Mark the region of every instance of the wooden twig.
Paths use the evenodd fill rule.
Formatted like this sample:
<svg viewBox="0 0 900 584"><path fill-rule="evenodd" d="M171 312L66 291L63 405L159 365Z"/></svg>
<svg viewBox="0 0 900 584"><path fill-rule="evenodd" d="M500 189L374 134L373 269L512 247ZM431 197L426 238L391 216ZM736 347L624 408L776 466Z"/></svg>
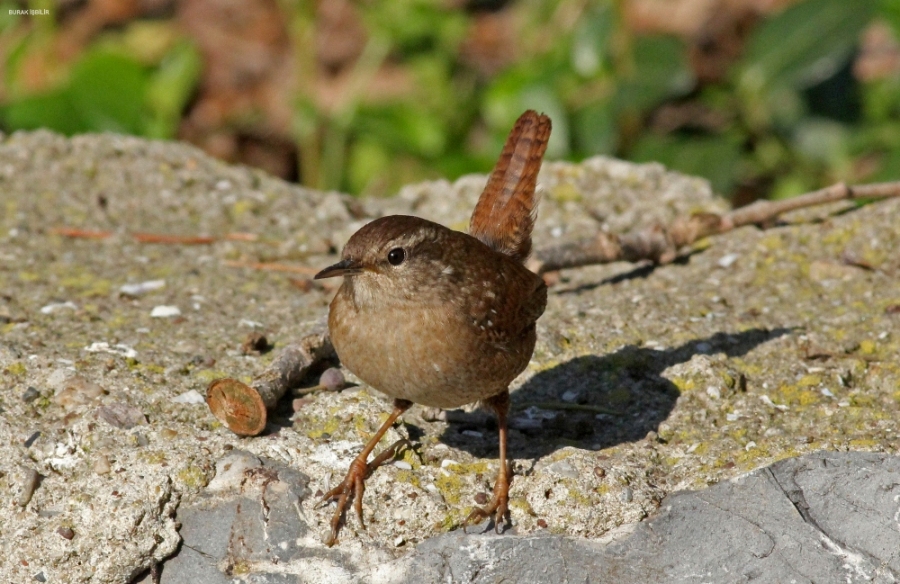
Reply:
<svg viewBox="0 0 900 584"><path fill-rule="evenodd" d="M58 227L50 229L50 233L70 238L81 239L105 239L110 237L115 233L111 231L87 230L77 228L65 227Z"/></svg>
<svg viewBox="0 0 900 584"><path fill-rule="evenodd" d="M669 263L677 257L680 250L702 238L727 232L742 226L753 224L762 225L770 223L782 214L799 209L845 200L880 199L900 196L900 181L853 186L840 183L790 199L775 201L760 201L724 214L700 213L687 217L676 218L669 226L655 225L624 235L599 233L594 237L575 242L537 250L527 264L532 271L541 274L562 269L621 261L635 262L648 260L657 264Z"/></svg>
<svg viewBox="0 0 900 584"><path fill-rule="evenodd" d="M242 436L252 436L260 434L265 428L268 413L286 392L299 386L311 368L334 356L334 350L327 331L308 335L296 343L286 346L261 375L248 384L232 378L215 379L207 389L206 401L213 415L235 433Z"/></svg>
<svg viewBox="0 0 900 584"><path fill-rule="evenodd" d="M141 243L168 244L191 245L205 245L215 243L218 238L210 236L185 236L151 233L134 233L132 236L135 240Z"/></svg>
<svg viewBox="0 0 900 584"><path fill-rule="evenodd" d="M254 242L258 240L259 236L252 233L236 232L226 234L220 237L208 236L184 236L167 234L136 232L130 235L136 241L140 243L187 245L198 245L211 244L221 240ZM111 237L116 233L112 231L90 230L63 226L50 229L50 233L74 239L106 239Z"/></svg>

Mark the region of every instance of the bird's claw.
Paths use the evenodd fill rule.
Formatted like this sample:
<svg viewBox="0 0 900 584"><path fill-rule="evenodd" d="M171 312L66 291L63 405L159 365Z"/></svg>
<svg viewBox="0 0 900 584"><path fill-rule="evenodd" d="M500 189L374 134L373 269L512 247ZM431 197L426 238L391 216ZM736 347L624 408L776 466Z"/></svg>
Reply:
<svg viewBox="0 0 900 584"><path fill-rule="evenodd" d="M336 508L331 521L331 531L325 542L328 547L333 546L337 541L343 518L352 497L354 507L362 530L366 529L363 517L362 502L365 486L365 480L374 470L396 455L402 447L409 447L409 440L402 439L397 441L378 455L369 463L358 457L351 464L346 476L341 483L323 495L322 499L316 504L316 509L321 507L332 500L337 500Z"/></svg>
<svg viewBox="0 0 900 584"><path fill-rule="evenodd" d="M488 518L494 521L495 533L500 534L511 525L508 506L509 500L509 481L504 477L499 477L495 485L492 499L486 507L480 507L475 509L468 515L463 524L464 534L469 526Z"/></svg>

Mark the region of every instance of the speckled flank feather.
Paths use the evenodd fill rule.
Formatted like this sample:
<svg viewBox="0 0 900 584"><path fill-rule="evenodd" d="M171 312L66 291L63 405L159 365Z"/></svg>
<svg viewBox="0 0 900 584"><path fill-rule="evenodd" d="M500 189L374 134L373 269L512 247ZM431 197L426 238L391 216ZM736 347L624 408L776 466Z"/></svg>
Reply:
<svg viewBox="0 0 900 584"><path fill-rule="evenodd" d="M531 252L531 235L535 220L535 190L538 173L551 131L551 120L546 116L530 110L522 114L511 131L500 157L474 210L470 224L469 233L493 249L519 261L524 261Z"/></svg>

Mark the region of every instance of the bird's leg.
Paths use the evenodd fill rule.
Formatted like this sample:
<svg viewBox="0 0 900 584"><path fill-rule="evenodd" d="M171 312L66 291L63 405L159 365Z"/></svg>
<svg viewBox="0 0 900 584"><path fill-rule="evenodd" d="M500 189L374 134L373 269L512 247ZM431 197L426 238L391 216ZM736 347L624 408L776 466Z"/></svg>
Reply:
<svg viewBox="0 0 900 584"><path fill-rule="evenodd" d="M375 469L386 461L395 456L400 447L408 444L408 440L402 439L397 441L384 451L374 458L372 462L367 462L369 456L384 435L397 419L401 415L412 405L411 401L396 399L394 403L394 408L391 414L365 446L361 452L352 463L343 481L336 487L325 494L319 504L322 504L333 499L337 499L337 506L331 522L331 533L325 543L330 547L336 543L344 514L353 495L355 509L361 526L365 529L362 511L362 499L365 487L363 482Z"/></svg>
<svg viewBox="0 0 900 584"><path fill-rule="evenodd" d="M507 462L507 420L510 402L508 390L485 401L497 414L499 437L499 459L500 467L493 491L492 499L486 507L478 508L471 512L464 522L464 528L470 524L488 518L493 518L496 532L501 534L501 527L509 524L508 510L509 492L511 477Z"/></svg>

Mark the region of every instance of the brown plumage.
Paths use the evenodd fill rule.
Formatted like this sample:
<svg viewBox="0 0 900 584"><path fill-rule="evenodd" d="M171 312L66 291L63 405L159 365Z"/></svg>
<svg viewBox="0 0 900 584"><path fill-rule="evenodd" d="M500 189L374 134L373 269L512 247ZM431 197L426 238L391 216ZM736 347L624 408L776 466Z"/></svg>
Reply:
<svg viewBox="0 0 900 584"><path fill-rule="evenodd" d="M509 403L508 384L527 367L536 342L535 323L545 309L547 292L544 281L521 264L530 252L535 203L534 194L537 174L550 130L550 119L529 110L518 120L472 216L471 235L457 232L430 221L410 216L390 216L375 220L356 232L342 250L341 261L317 274L316 278L344 276L344 282L330 305L329 331L341 363L372 387L394 398L394 411L357 457L343 482L323 498L339 500L328 544L335 544L343 515L352 495L361 524L364 478L397 449L397 443L369 464L367 458L394 420L414 403L447 408L482 400L497 413L500 430L500 469L491 504L474 512L466 521L494 516L498 530L507 515L509 473L506 463L506 419Z"/></svg>
<svg viewBox="0 0 900 584"><path fill-rule="evenodd" d="M520 117L511 132L471 217L469 233L495 250L521 262L527 258L531 251L531 235L536 217L536 202L535 191L537 176L551 131L551 122L548 117L529 110Z"/></svg>

